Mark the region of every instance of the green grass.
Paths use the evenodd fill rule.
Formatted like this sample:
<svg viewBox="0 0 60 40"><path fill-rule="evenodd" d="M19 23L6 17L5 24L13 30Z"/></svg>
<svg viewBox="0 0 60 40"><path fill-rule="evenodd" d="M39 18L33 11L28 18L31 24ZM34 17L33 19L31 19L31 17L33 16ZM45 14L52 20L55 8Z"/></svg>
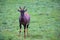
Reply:
<svg viewBox="0 0 60 40"><path fill-rule="evenodd" d="M60 4L59 6L60 2L59 0L51 1L53 0L0 0L0 40L24 40L23 34L24 30L23 32L24 29L22 27L22 30L21 37L18 36L19 28L19 18L20 14L17 10L19 9L19 6L23 6L21 7L26 6L27 9L29 14L30 14L30 19L31 17L29 28L29 37L26 38L26 40L60 40Z"/></svg>

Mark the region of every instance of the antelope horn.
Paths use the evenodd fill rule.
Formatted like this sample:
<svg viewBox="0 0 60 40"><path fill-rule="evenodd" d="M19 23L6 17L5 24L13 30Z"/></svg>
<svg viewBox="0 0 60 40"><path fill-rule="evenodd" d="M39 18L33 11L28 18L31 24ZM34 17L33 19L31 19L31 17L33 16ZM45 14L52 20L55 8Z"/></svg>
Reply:
<svg viewBox="0 0 60 40"><path fill-rule="evenodd" d="M22 9L25 9L25 5L24 8Z"/></svg>

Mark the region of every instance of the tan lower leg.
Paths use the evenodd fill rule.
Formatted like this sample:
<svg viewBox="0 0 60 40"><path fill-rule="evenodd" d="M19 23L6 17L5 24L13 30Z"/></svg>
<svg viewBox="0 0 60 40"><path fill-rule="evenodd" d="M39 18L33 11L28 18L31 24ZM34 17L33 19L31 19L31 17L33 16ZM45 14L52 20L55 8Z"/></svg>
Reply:
<svg viewBox="0 0 60 40"><path fill-rule="evenodd" d="M27 33L27 29L28 28L24 29L24 39L26 37Z"/></svg>
<svg viewBox="0 0 60 40"><path fill-rule="evenodd" d="M21 28L20 31L21 33Z"/></svg>
<svg viewBox="0 0 60 40"><path fill-rule="evenodd" d="M19 35L21 35L21 28L19 31Z"/></svg>
<svg viewBox="0 0 60 40"><path fill-rule="evenodd" d="M27 37L28 35L28 27L27 29Z"/></svg>

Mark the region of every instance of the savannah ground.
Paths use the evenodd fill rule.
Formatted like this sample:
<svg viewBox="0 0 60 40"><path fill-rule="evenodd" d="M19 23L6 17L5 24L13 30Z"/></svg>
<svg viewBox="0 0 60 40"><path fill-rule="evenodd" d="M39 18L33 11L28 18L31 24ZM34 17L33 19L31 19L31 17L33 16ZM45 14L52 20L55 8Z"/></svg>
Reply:
<svg viewBox="0 0 60 40"><path fill-rule="evenodd" d="M20 37L18 36L20 28L19 30L19 18L20 14L17 10L19 9L19 6L23 6L21 7L26 6L27 9L29 14L30 14L30 19L31 17L28 33L29 31L29 37L26 38L26 40L60 40L60 0L0 0L0 40L24 40L23 34L24 36L24 30L22 26L22 32Z"/></svg>

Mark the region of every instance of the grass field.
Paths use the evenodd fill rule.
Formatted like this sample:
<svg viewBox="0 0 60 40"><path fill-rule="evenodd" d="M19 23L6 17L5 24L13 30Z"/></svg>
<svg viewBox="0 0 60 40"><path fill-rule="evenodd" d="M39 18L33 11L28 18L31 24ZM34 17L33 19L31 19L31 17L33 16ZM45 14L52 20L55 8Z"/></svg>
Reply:
<svg viewBox="0 0 60 40"><path fill-rule="evenodd" d="M26 40L60 40L60 0L0 0L0 40L24 40L23 33L24 32L23 29L24 30L22 26L22 29L21 37L18 36L19 26L19 18L20 14L17 10L19 9L19 6L23 6L21 7L26 6L27 9L29 14L30 14L30 19L31 17L29 28L29 37L26 38Z"/></svg>

